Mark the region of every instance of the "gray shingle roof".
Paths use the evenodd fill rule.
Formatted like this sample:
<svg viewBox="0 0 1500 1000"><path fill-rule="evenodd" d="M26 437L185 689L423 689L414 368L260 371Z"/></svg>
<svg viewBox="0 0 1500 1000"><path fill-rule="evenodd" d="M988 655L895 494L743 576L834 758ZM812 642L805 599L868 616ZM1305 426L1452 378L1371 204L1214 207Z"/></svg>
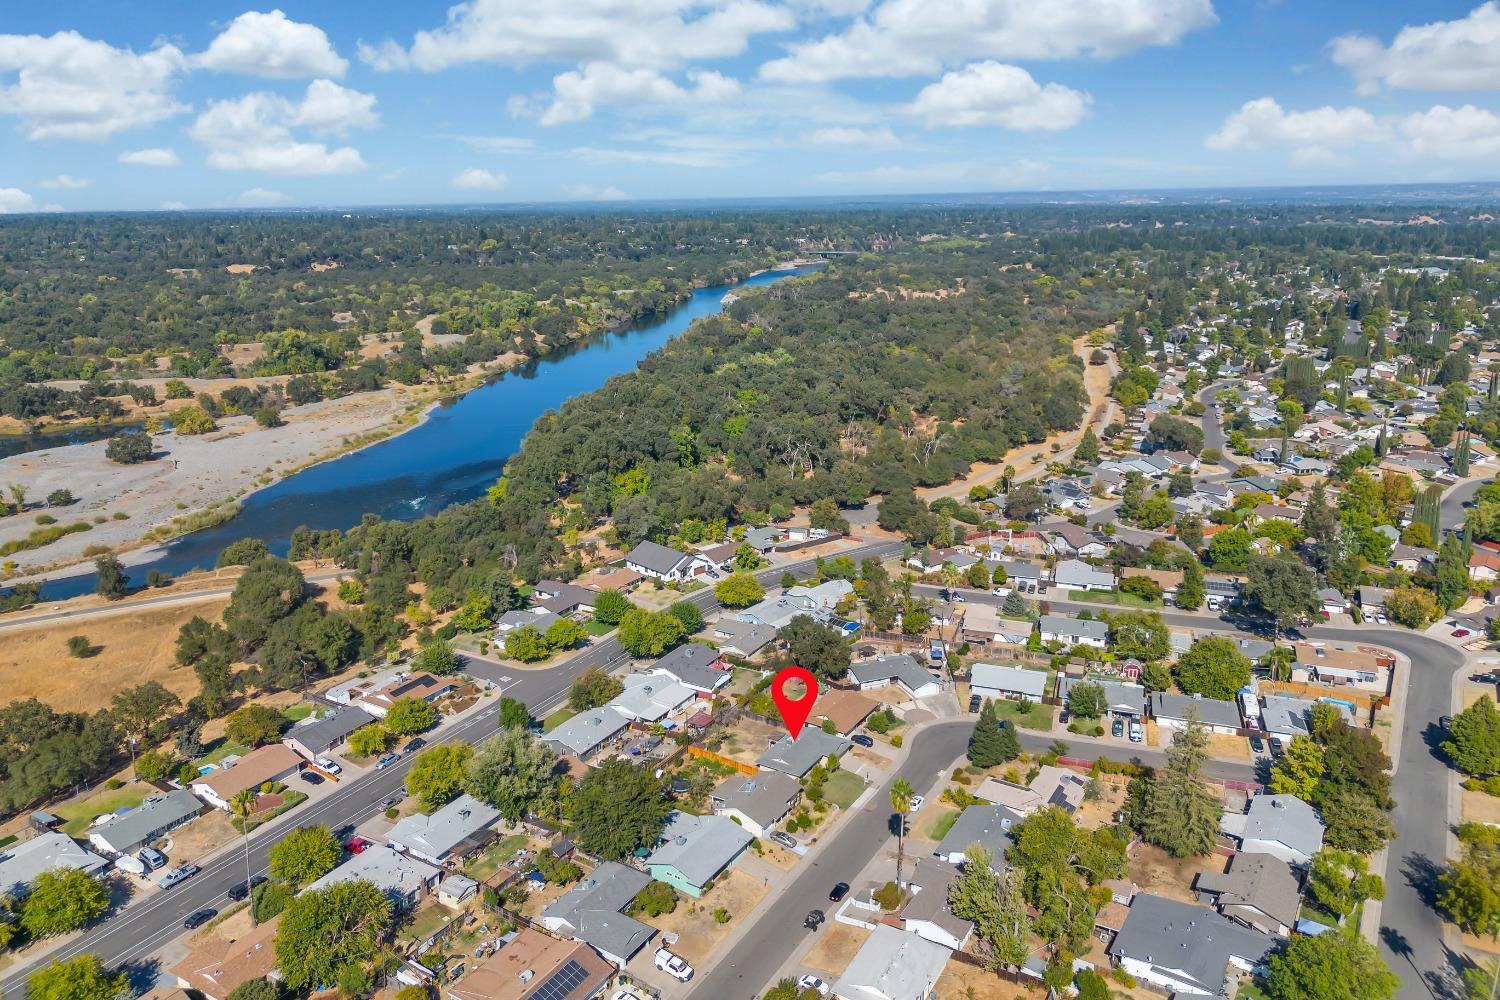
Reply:
<svg viewBox="0 0 1500 1000"><path fill-rule="evenodd" d="M161 831L201 812L205 806L198 797L185 789L175 789L152 802L148 802L89 831L91 837L98 836L116 850L129 850Z"/></svg>
<svg viewBox="0 0 1500 1000"><path fill-rule="evenodd" d="M941 858L964 853L971 844L977 843L989 853L993 865L998 867L1012 843L1011 829L1022 821L1022 816L1005 807L997 805L971 805L963 810L935 850Z"/></svg>
<svg viewBox="0 0 1500 1000"><path fill-rule="evenodd" d="M1040 616L1039 628L1041 632L1105 640L1108 635L1108 624L1099 620L1079 619L1064 615L1049 614Z"/></svg>
<svg viewBox="0 0 1500 1000"><path fill-rule="evenodd" d="M501 818L499 811L465 793L453 801L429 815L416 814L403 818L387 833L387 839L429 857L441 859L465 841Z"/></svg>
<svg viewBox="0 0 1500 1000"><path fill-rule="evenodd" d="M1153 692L1151 696L1152 715L1159 719L1174 720L1185 720L1192 716L1205 725L1239 728L1242 722L1237 705L1231 702L1164 692Z"/></svg>
<svg viewBox="0 0 1500 1000"><path fill-rule="evenodd" d="M1256 965L1271 951L1275 941L1264 934L1239 925L1209 909L1143 893L1133 898L1125 924L1108 949L1110 956L1131 958L1165 970L1175 970L1197 983L1211 995L1217 995L1224 982L1226 968L1232 956Z"/></svg>
<svg viewBox="0 0 1500 1000"><path fill-rule="evenodd" d="M719 874L754 838L736 822L723 816L697 816L675 810L669 815L661 834L662 840L647 858L647 864L673 867L691 884L701 886Z"/></svg>
<svg viewBox="0 0 1500 1000"><path fill-rule="evenodd" d="M1324 825L1311 805L1291 795L1258 795L1251 799L1245 814L1226 813L1221 820L1221 830L1244 841L1260 841L1283 844L1300 854L1309 857L1317 853L1323 843Z"/></svg>
<svg viewBox="0 0 1500 1000"><path fill-rule="evenodd" d="M0 897L15 895L44 872L57 868L77 869L91 874L107 866L107 861L60 832L48 831L28 840L0 849Z"/></svg>
<svg viewBox="0 0 1500 1000"><path fill-rule="evenodd" d="M756 764L763 769L778 771L800 778L807 774L814 766L831 754L841 755L852 746L850 741L842 737L826 734L820 729L804 726L796 740L785 735L758 757Z"/></svg>
<svg viewBox="0 0 1500 1000"><path fill-rule="evenodd" d="M687 686L702 691L711 691L728 682L731 677L729 672L715 669L709 665L718 659L718 653L710 647L699 643L689 642L675 648L652 664L652 670L663 670L670 673Z"/></svg>
<svg viewBox="0 0 1500 1000"><path fill-rule="evenodd" d="M911 692L934 683L935 679L924 666L909 654L898 654L854 662L850 665L849 672L858 684L862 685L887 680L901 681Z"/></svg>
<svg viewBox="0 0 1500 1000"><path fill-rule="evenodd" d="M1049 675L1045 672L1025 669L1021 667L1006 666L984 663L972 664L970 669L972 686L996 689L1003 691L1027 694L1040 698L1044 695Z"/></svg>
<svg viewBox="0 0 1500 1000"><path fill-rule="evenodd" d="M683 560L688 557L684 553L652 541L641 541L626 557L626 562L644 567L657 573L666 574L672 571Z"/></svg>
<svg viewBox="0 0 1500 1000"><path fill-rule="evenodd" d="M554 729L544 737L544 741L555 745L565 752L585 757L601 744L628 727L629 719L622 713L607 706L582 713L569 719Z"/></svg>
<svg viewBox="0 0 1500 1000"><path fill-rule="evenodd" d="M359 708L344 707L321 719L295 726L284 735L286 739L295 739L313 753L323 753L341 741L358 728L376 721L372 715Z"/></svg>
<svg viewBox="0 0 1500 1000"><path fill-rule="evenodd" d="M1298 880L1287 863L1270 855L1255 853L1241 853L1232 858L1226 872L1203 872L1198 877L1196 888L1217 894L1217 906L1248 906L1259 910L1286 927L1294 927L1299 910L1301 898Z"/></svg>
<svg viewBox="0 0 1500 1000"><path fill-rule="evenodd" d="M735 809L762 826L773 823L785 815L791 802L800 794L801 788L797 780L788 774L775 771L763 771L753 777L737 774L732 775L715 788L712 797L725 809Z"/></svg>
<svg viewBox="0 0 1500 1000"><path fill-rule="evenodd" d="M655 935L655 929L621 912L651 880L647 874L614 862L605 862L558 899L543 910L543 919L561 921L572 928L573 936L608 954L628 958Z"/></svg>

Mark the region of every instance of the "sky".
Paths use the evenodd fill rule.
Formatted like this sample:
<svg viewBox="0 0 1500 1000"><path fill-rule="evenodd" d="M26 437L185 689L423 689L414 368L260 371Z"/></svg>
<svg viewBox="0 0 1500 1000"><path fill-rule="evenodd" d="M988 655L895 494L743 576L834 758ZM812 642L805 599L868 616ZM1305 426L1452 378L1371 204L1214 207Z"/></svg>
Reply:
<svg viewBox="0 0 1500 1000"><path fill-rule="evenodd" d="M1020 191L1144 189L1497 180L1500 137L1500 4L1302 0L477 0L456 4L286 0L278 8L205 0L73 0L9 5L0 27L0 212L568 202Z"/></svg>

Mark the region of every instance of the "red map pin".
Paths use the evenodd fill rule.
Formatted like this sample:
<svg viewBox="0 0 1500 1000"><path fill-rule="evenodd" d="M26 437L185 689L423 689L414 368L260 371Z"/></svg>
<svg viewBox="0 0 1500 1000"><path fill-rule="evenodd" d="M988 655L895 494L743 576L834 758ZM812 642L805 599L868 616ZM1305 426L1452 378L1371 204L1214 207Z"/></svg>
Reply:
<svg viewBox="0 0 1500 1000"><path fill-rule="evenodd" d="M812 673L799 666L789 666L778 672L771 685L771 696L793 740L797 738L812 710L818 693L818 684ZM805 687L805 693L800 699L792 700L785 692L786 683L799 680Z"/></svg>

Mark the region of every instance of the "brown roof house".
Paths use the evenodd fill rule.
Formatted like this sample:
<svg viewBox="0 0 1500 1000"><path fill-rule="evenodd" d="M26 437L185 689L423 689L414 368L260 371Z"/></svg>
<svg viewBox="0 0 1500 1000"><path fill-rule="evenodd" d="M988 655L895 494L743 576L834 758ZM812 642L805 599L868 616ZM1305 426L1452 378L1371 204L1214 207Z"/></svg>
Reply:
<svg viewBox="0 0 1500 1000"><path fill-rule="evenodd" d="M274 940L280 920L279 915L254 928L237 940L226 942L217 939L195 947L170 970L182 988L197 991L210 1000L224 1000L239 986L251 980L277 976Z"/></svg>
<svg viewBox="0 0 1500 1000"><path fill-rule="evenodd" d="M189 789L205 801L220 809L229 810L231 800L239 791L258 788L266 782L279 781L296 774L305 763L302 757L286 745L278 743L266 745L240 758L232 767L217 769L190 782Z"/></svg>
<svg viewBox="0 0 1500 1000"><path fill-rule="evenodd" d="M812 719L819 721L831 721L838 733L846 736L853 732L879 706L877 701L859 692L845 689L830 688L820 692L812 712Z"/></svg>
<svg viewBox="0 0 1500 1000"><path fill-rule="evenodd" d="M576 941L562 941L530 928L521 928L516 936L460 980L443 988L449 1000L586 1000L601 995L616 969L588 946Z"/></svg>

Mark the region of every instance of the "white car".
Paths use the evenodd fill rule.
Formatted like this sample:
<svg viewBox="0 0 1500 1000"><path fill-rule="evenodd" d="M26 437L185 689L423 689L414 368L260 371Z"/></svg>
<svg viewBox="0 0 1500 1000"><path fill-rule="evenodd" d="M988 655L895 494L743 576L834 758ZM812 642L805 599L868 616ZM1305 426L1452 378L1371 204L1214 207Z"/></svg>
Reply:
<svg viewBox="0 0 1500 1000"><path fill-rule="evenodd" d="M320 769L329 774L334 775L341 774L342 768L337 763L327 756L319 756L314 759L314 764Z"/></svg>
<svg viewBox="0 0 1500 1000"><path fill-rule="evenodd" d="M925 800L924 796L918 794L911 797L910 804L909 813L916 813L921 807Z"/></svg>
<svg viewBox="0 0 1500 1000"><path fill-rule="evenodd" d="M664 948L658 948L654 955L654 963L656 968L666 973L681 982L687 982L692 978L694 970L684 959Z"/></svg>
<svg viewBox="0 0 1500 1000"><path fill-rule="evenodd" d="M1387 625L1388 621L1387 616L1383 613L1377 613L1375 617L1376 622L1380 625Z"/></svg>
<svg viewBox="0 0 1500 1000"><path fill-rule="evenodd" d="M830 989L829 985L816 976L809 974L804 974L798 979L797 984L799 991L810 989L814 990L821 996L828 996Z"/></svg>

